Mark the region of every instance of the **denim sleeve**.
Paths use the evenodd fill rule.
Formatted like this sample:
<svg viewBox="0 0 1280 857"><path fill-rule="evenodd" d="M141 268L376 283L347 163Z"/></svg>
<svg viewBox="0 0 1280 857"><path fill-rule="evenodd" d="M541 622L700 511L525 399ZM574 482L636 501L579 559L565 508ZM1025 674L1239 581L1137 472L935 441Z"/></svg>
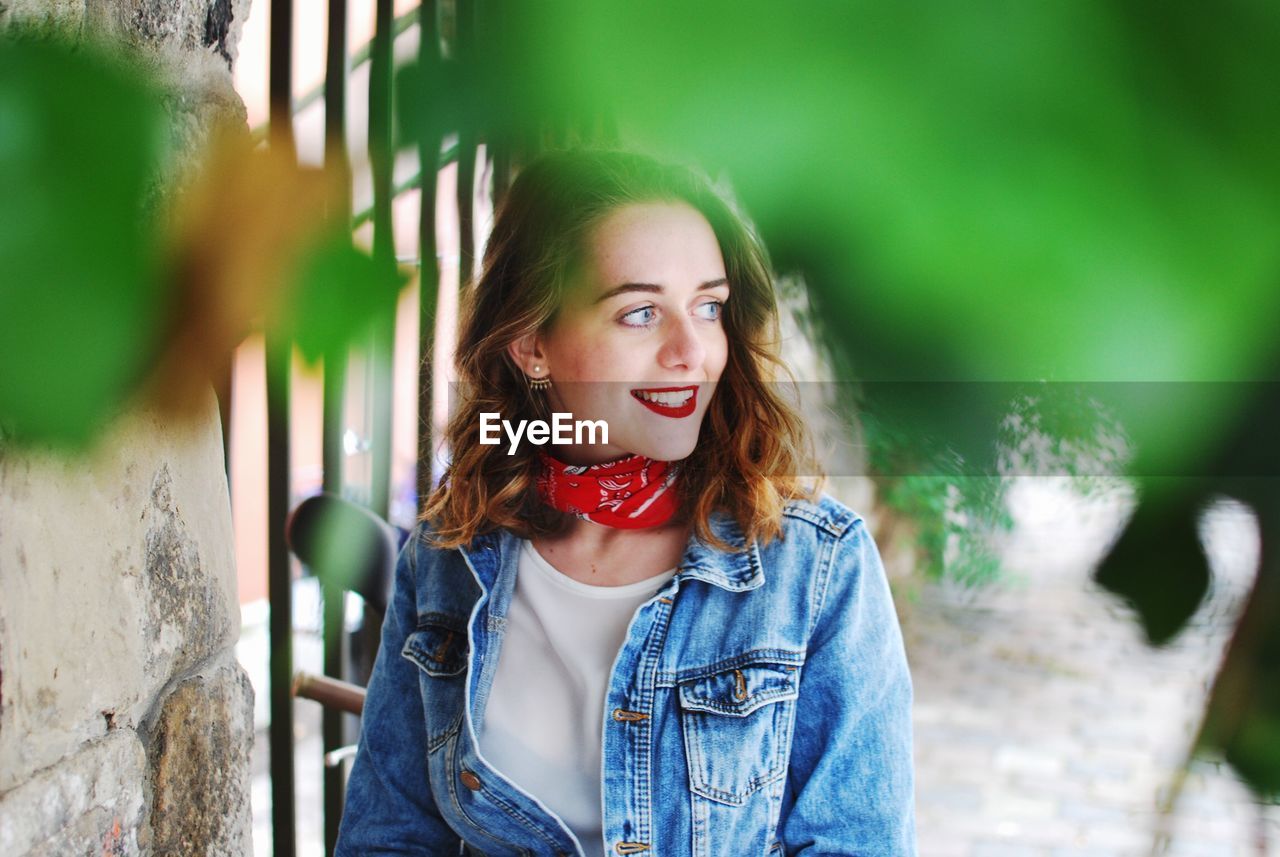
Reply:
<svg viewBox="0 0 1280 857"><path fill-rule="evenodd" d="M382 627L381 642L367 691L358 750L348 783L335 857L371 857L375 855L454 855L460 853L461 841L439 816L429 785L427 766L427 745L417 666L401 655L407 636L415 631L417 619L415 591L416 539L410 539L397 561L391 601Z"/></svg>
<svg viewBox="0 0 1280 857"><path fill-rule="evenodd" d="M898 857L916 854L914 809L911 711L912 689L900 630L878 549L862 522L858 521L834 543L827 581L820 583L819 607L803 670L787 782L778 834L787 854Z"/></svg>

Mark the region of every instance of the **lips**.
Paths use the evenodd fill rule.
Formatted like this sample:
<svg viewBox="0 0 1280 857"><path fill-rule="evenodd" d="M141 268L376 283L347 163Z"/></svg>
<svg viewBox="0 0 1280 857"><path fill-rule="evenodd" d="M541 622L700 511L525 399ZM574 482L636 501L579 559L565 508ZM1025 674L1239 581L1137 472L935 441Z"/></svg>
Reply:
<svg viewBox="0 0 1280 857"><path fill-rule="evenodd" d="M652 411L666 417L679 418L692 414L696 408L697 398L697 385L686 386L632 389L631 393L640 403Z"/></svg>

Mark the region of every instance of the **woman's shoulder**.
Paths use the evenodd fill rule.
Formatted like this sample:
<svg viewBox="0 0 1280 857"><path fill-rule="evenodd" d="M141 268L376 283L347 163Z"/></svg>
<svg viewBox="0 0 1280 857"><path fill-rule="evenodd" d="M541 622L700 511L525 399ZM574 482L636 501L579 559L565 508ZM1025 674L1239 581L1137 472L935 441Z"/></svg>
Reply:
<svg viewBox="0 0 1280 857"><path fill-rule="evenodd" d="M833 564L843 565L850 554L859 551L868 535L863 517L844 503L825 493L811 499L791 499L783 506L780 538L773 539L761 546L761 560L767 566L779 569L783 576L807 580L809 585L824 580Z"/></svg>
<svg viewBox="0 0 1280 857"><path fill-rule="evenodd" d="M469 542L459 543L456 538L442 531L439 520L419 519L415 523L405 543L422 552L452 553L459 550L466 552L483 550L496 544L506 535L516 536L501 528L495 527L474 534Z"/></svg>
<svg viewBox="0 0 1280 857"><path fill-rule="evenodd" d="M860 593L863 584L882 575L878 553L862 515L834 497L824 493L812 499L795 499L786 503L783 512L784 524L781 539L773 540L761 548L760 557L766 580L771 583L771 590L786 601L805 604L822 604L837 601L850 603L866 596Z"/></svg>
<svg viewBox="0 0 1280 857"><path fill-rule="evenodd" d="M864 519L860 514L825 492L813 499L796 498L788 501L783 508L783 523L784 539L793 531L810 529L823 532L832 537L839 539L852 529L864 525Z"/></svg>
<svg viewBox="0 0 1280 857"><path fill-rule="evenodd" d="M435 522L428 520L418 520L405 540L401 556L420 576L434 574L438 568L465 567L464 557L478 555L496 540L495 534L476 535L468 544L452 544L444 538Z"/></svg>

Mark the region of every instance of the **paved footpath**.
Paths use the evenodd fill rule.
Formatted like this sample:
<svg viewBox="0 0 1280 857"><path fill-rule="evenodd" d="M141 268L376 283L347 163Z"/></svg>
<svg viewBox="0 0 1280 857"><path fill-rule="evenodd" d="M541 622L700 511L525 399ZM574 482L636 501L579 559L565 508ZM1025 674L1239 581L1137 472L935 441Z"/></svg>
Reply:
<svg viewBox="0 0 1280 857"><path fill-rule="evenodd" d="M1017 527L1000 548L1010 579L999 587L976 592L937 584L897 595L914 680L918 833L921 857L1115 857L1152 854L1158 805L1197 728L1205 695L1254 572L1258 540L1248 513L1230 503L1214 507L1201 527L1215 570L1215 590L1185 631L1162 650L1148 647L1128 610L1093 584L1089 574L1125 515L1127 498L1084 502L1066 492L1061 481L1028 480L1016 484L1010 497ZM1172 822L1173 842L1164 853L1178 857L1280 856L1280 806L1258 807L1224 765L1201 761L1192 768Z"/></svg>

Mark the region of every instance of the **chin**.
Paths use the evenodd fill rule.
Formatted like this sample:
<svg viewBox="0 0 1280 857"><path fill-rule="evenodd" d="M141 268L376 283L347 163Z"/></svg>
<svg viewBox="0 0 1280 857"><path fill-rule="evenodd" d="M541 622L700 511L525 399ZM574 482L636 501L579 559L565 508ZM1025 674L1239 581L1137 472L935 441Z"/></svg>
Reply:
<svg viewBox="0 0 1280 857"><path fill-rule="evenodd" d="M643 445L637 452L655 460L666 461L680 461L689 457L697 446L697 437L684 441L655 442L651 440Z"/></svg>

